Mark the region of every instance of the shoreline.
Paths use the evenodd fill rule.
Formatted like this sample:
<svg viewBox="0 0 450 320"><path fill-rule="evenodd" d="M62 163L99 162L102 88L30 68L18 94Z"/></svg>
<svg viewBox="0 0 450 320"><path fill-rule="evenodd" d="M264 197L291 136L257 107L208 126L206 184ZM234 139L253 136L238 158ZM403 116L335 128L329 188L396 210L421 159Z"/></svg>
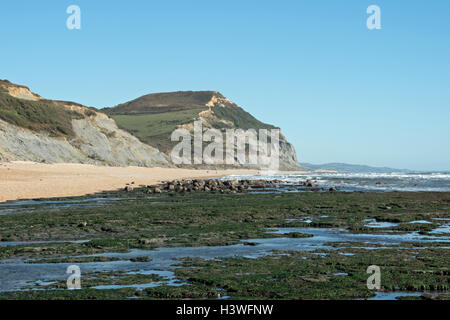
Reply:
<svg viewBox="0 0 450 320"><path fill-rule="evenodd" d="M0 299L101 299L128 300L132 296L141 299L193 299L216 298L218 293L236 299L270 300L275 299L364 299L374 296L359 275L364 275L367 265L389 265L382 283L384 292L435 292L433 298L449 299L448 293L450 275L443 273L448 268L448 204L450 193L420 193L420 207L415 193L324 193L310 192L277 194L273 193L223 194L189 192L183 195L171 197L163 195L146 196L141 189L129 192L120 191L117 196L128 201L114 201L101 207L94 204L67 206L63 203L49 207L40 203L8 208L9 213L0 215L0 243L1 255L0 274L4 275L0 287ZM79 266L83 275L81 290L67 290L66 267L74 264ZM147 272L129 272L142 269ZM181 286L171 286L175 281Z"/></svg>
<svg viewBox="0 0 450 320"><path fill-rule="evenodd" d="M78 196L82 196L104 191L114 191L125 187L127 183L134 182L135 186L157 184L163 181L168 180L199 178L217 178L232 175L257 175L262 173L258 170L240 169L214 170L149 167L112 167L73 163L63 163L47 164L25 161L14 161L10 162L0 162L0 203L8 201L26 200L40 198L48 198Z"/></svg>

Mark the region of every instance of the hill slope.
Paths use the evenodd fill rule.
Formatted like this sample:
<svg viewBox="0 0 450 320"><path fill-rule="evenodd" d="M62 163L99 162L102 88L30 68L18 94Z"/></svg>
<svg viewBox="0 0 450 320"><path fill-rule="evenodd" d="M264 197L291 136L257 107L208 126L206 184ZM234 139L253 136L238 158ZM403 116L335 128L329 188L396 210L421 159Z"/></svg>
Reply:
<svg viewBox="0 0 450 320"><path fill-rule="evenodd" d="M119 127L132 133L142 141L157 148L168 155L177 142L170 142L170 134L177 128L183 127L192 130L194 121L201 121L204 128L214 128L222 130L229 129L275 129L273 125L266 124L258 120L239 106L232 102L216 91L186 91L182 92L160 93L146 95L129 102L124 103L112 108L106 108L102 110L114 119ZM298 170L302 169L298 163L295 149L284 137L280 135L280 170Z"/></svg>
<svg viewBox="0 0 450 320"><path fill-rule="evenodd" d="M75 103L69 102L47 100L32 92L26 87L13 84L3 79L0 83L0 160L24 160L42 162L66 162L108 165L165 166L170 166L165 156L156 149L143 143L127 132L118 128L113 120L103 113Z"/></svg>
<svg viewBox="0 0 450 320"><path fill-rule="evenodd" d="M201 121L204 128L229 129L274 129L274 126L263 123L216 91L160 93L147 95L112 108L107 108L101 111L72 102L48 100L30 91L27 87L0 80L0 160L25 160L41 162L65 162L107 165L126 165L172 167L168 155L176 143L170 141L170 135L177 127L192 130L194 121ZM301 170L294 148L284 137L280 135L280 170ZM241 167L242 163L235 161L235 167Z"/></svg>

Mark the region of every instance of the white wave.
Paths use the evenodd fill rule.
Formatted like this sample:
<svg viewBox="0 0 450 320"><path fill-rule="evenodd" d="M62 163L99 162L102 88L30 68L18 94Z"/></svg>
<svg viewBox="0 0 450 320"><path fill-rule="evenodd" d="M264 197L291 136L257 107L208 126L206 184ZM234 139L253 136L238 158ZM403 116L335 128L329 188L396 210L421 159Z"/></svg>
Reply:
<svg viewBox="0 0 450 320"><path fill-rule="evenodd" d="M450 191L450 174L441 172L423 173L318 173L312 172L303 174L263 175L234 175L223 178L226 179L241 179L255 180L259 179L268 180L280 180L288 184L297 184L308 179L315 181L321 186L328 187L333 186L349 191L353 190L372 191Z"/></svg>

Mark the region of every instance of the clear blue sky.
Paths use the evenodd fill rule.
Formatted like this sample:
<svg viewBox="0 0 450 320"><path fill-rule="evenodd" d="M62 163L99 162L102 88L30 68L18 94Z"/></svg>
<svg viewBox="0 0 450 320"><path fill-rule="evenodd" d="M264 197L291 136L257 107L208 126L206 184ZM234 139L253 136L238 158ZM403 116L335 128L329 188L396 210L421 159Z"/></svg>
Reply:
<svg viewBox="0 0 450 320"><path fill-rule="evenodd" d="M425 1L339 0L257 0L125 1L79 0L31 1L1 1L0 8L0 78L26 85L46 98L71 100L99 108L118 104L148 93L184 90L217 90L263 121L277 125L297 149L300 161L317 163L342 162L427 170L450 170L450 0ZM66 25L66 9L71 3L81 7L82 30L67 30ZM366 8L372 4L380 5L382 29L370 31L366 27Z"/></svg>

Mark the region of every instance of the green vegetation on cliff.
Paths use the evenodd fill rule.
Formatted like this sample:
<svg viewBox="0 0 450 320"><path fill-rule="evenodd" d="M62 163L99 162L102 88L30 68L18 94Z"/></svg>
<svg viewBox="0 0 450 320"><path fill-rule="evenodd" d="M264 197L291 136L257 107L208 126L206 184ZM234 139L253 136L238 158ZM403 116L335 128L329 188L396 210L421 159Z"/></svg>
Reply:
<svg viewBox="0 0 450 320"><path fill-rule="evenodd" d="M0 88L0 119L17 126L39 132L44 132L54 136L68 136L70 137L74 135L71 120L84 117L77 112L71 111L52 101L47 100L33 101L21 99L10 96L4 89Z"/></svg>
<svg viewBox="0 0 450 320"><path fill-rule="evenodd" d="M258 120L249 113L237 106L223 107L219 107L215 106L212 110L217 118L233 123L232 127L227 126L220 122L214 124L214 127L219 129L226 128L237 128L245 130L252 129L258 130L261 129L268 129L268 130L276 128L276 127L272 125L266 124Z"/></svg>
<svg viewBox="0 0 450 320"><path fill-rule="evenodd" d="M158 93L145 95L134 100L124 103L112 108L105 108L104 111L110 115L125 115L148 114L153 114L171 112L190 109L206 108L205 105L211 100L214 95L217 95L223 98L219 93L212 91L179 91L181 92Z"/></svg>
<svg viewBox="0 0 450 320"><path fill-rule="evenodd" d="M171 148L172 145L170 135L177 127L177 125L190 123L194 121L198 114L205 109L195 108L197 109L188 109L171 112L166 112L154 114L124 115L110 115L116 122L119 127L133 134L143 142L151 145L163 152L168 152Z"/></svg>
<svg viewBox="0 0 450 320"><path fill-rule="evenodd" d="M138 137L140 140L157 148L163 152L167 152L171 150L174 144L170 140L170 135L178 126L192 123L199 118L199 114L203 111L212 111L206 115L208 124L217 129L272 129L276 127L262 122L258 120L249 113L227 99L218 92L212 91L186 91L179 92L150 94L112 108L103 109L108 115L112 117L121 128L128 131Z"/></svg>

